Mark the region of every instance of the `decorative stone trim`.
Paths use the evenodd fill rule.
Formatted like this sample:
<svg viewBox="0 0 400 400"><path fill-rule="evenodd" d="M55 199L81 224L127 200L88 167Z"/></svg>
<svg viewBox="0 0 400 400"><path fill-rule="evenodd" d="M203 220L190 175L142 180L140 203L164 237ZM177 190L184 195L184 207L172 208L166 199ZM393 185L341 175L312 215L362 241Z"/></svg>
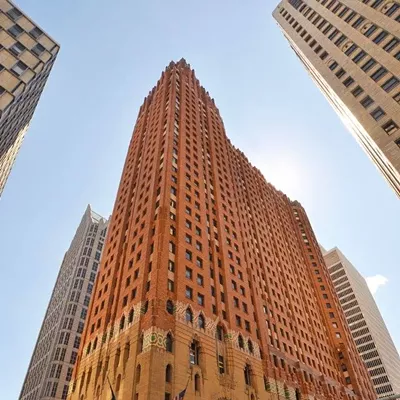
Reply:
<svg viewBox="0 0 400 400"><path fill-rule="evenodd" d="M167 335L169 332L153 326L147 330L142 333L143 335L143 346L142 353L144 353L148 351L150 351L151 347L156 347L161 350L166 350L166 341Z"/></svg>

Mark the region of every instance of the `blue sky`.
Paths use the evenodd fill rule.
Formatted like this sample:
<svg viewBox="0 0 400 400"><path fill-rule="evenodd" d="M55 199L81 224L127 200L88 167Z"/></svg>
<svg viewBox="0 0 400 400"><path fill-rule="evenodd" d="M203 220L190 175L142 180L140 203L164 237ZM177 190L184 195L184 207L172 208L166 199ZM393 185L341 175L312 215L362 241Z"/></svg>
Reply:
<svg viewBox="0 0 400 400"><path fill-rule="evenodd" d="M88 202L100 214L108 216L111 212L126 152L139 107L169 61L185 57L196 71L198 78L215 99L223 118L228 136L264 174L266 178L294 199L298 199L306 209L320 242L327 248L338 246L364 276L382 275L388 281L377 290L375 297L398 348L400 344L400 319L392 301L398 297L397 285L400 277L398 256L399 200L349 133L313 83L287 44L271 16L275 1L209 0L196 1L178 0L115 1L95 0L18 0L18 5L62 45L60 53L0 202L0 248L2 276L0 298L3 305L3 327L0 331L0 399L17 399L60 264Z"/></svg>

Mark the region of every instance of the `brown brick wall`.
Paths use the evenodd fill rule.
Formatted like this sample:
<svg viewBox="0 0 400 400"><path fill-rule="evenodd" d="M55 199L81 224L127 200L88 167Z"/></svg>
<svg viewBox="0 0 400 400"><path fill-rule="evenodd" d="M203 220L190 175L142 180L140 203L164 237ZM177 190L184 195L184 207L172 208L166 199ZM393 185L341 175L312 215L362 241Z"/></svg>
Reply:
<svg viewBox="0 0 400 400"><path fill-rule="evenodd" d="M264 177L228 139L218 109L185 61L170 64L141 107L121 179L86 331L70 399L109 399L110 391L106 380L87 378L90 368L107 372L120 399L164 399L166 392L175 395L189 383L186 399L362 399L345 387L334 342L326 333L327 323L318 301L319 293L309 271L308 261L299 234L291 201L265 181ZM194 339L200 348L198 365L190 363L189 348ZM130 347L126 362L115 362L118 352L124 353L127 342ZM172 367L172 383L166 383L165 370L167 363ZM173 352L166 351L167 334L173 338ZM218 370L218 356L223 357L224 372ZM223 329L223 340L216 338L216 329ZM246 364L249 371L249 385L244 381ZM188 309L193 315L192 323L185 320ZM139 363L141 370L140 382L135 376ZM173 308L169 314L166 305L169 300ZM107 368L104 361L109 357L110 361ZM195 381L200 389L195 393ZM131 309L135 317L130 321Z"/></svg>

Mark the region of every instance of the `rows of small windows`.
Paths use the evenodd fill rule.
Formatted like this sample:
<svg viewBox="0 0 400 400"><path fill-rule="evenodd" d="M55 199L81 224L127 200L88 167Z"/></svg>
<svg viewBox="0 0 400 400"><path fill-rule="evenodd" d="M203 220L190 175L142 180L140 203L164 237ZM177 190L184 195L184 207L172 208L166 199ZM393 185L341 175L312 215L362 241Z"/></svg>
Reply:
<svg viewBox="0 0 400 400"><path fill-rule="evenodd" d="M364 61L360 67L365 73L370 72L371 79L378 82L388 74L388 70L379 64L363 50L359 49L355 43L342 46L348 38L344 35L340 34L339 30L335 28L325 20L323 19L317 26L330 40L334 40L337 47L341 46L345 54L350 57L354 54L352 61L357 64L361 64ZM399 44L400 40L395 37L390 37L386 31L380 30L373 39L375 44L385 43L384 50L391 53ZM286 10L281 9L281 12L293 26L299 32L301 37L305 37L304 39L312 48L316 43L315 39L310 41L311 37L294 19ZM391 75L381 85L382 89L389 93L399 85L400 81L398 77ZM382 129L389 135L397 131L399 127L393 120L388 120L382 125ZM338 66L337 61L330 61L329 67L336 75L340 79L346 75L346 72L342 67L335 72ZM371 117L378 121L383 118L386 114L381 107L377 107L370 112ZM375 101L368 95L362 98L360 102L363 107L367 109L373 105ZM351 76L347 76L342 80L344 87L351 87L355 81ZM375 25L371 25L363 34L369 38L378 29ZM365 91L358 85L352 92L355 97L359 96ZM304 4L298 9L306 15L312 9ZM314 22L317 23L322 17L314 11L311 12L309 19L315 16ZM364 18L360 17L354 22L353 26L357 28L364 22ZM395 101L400 102L400 92L393 97ZM320 56L323 60L327 58L328 54L324 51ZM317 54L323 48L319 45L314 50ZM393 56L400 60L400 50Z"/></svg>
<svg viewBox="0 0 400 400"><path fill-rule="evenodd" d="M375 389L378 395L389 393L393 393L393 387L389 384L390 385L379 386L381 387L376 387Z"/></svg>
<svg viewBox="0 0 400 400"><path fill-rule="evenodd" d="M345 54L350 57L354 54L352 61L357 64L362 64L360 67L365 73L370 72L371 79L378 82L388 74L388 70L379 64L363 50L360 49L355 43L343 45L348 38L342 34L339 35L340 31L329 24L325 27L327 20L322 20L318 27L331 41L335 40L335 44L337 47L341 46ZM398 78L392 75L381 84L382 89L389 93L399 85L400 81ZM399 38L392 37L384 46L384 50L390 52L395 49L400 42ZM382 126L386 133L391 134L395 132L398 128L397 124L391 119ZM311 36L299 25L297 32L303 31L299 35L307 42L309 41L312 48L316 43L315 39L310 42ZM387 114L379 107L371 111L371 116L377 121ZM374 104L374 100L369 96L365 96L361 101L361 105L366 109ZM387 32L381 30L373 40L378 44L388 37ZM354 80L351 76L347 76L343 81L344 87L349 87L354 84ZM363 93L363 89L358 85L352 92L356 98ZM346 72L342 67L336 71L336 76L340 79L345 76ZM335 61L330 61L329 67L334 73L339 64ZM369 37L377 29L374 25L366 31L365 35ZM361 16L355 23L358 27L364 20ZM312 9L303 5L298 11L306 10L306 12ZM286 18L291 24L295 19L288 14ZM319 45L315 48L316 54L322 49ZM324 59L329 55L324 52L320 59ZM394 56L400 59L400 50ZM311 15L320 17L314 10ZM292 26L296 28L298 23L295 21ZM400 96L400 92L399 95L395 95L395 101ZM283 14L288 13L284 11Z"/></svg>
<svg viewBox="0 0 400 400"><path fill-rule="evenodd" d="M400 4L398 2L394 1L390 2L386 2L383 0L362 0L363 3L368 5L373 8L376 9L385 15L393 18L398 22L400 22L400 14L399 12L400 8Z"/></svg>
<svg viewBox="0 0 400 400"><path fill-rule="evenodd" d="M333 13L337 15L354 28L358 30L368 38L377 33L372 39L375 44L383 44L385 39L389 39L383 48L386 51L390 53L400 42L398 38L390 35L389 33L367 20L362 15L358 14L353 10L347 6L336 0L316 0L318 1ZM399 9L399 4L393 3L391 7L387 2L385 6L387 13L386 15L391 16L395 14ZM380 5L385 1L383 0L375 0L374 2ZM298 9L301 12L307 9L304 5ZM400 56L400 51L395 56L396 58Z"/></svg>

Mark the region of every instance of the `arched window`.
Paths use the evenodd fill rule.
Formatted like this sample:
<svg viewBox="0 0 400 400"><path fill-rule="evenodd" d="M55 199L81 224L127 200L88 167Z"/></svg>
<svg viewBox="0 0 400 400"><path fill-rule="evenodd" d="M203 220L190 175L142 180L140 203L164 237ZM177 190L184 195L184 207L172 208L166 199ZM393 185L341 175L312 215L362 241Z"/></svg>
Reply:
<svg viewBox="0 0 400 400"><path fill-rule="evenodd" d="M190 346L190 363L194 365L199 365L200 351L200 346L198 341L194 340L193 340Z"/></svg>
<svg viewBox="0 0 400 400"><path fill-rule="evenodd" d="M89 342L89 345L88 343L86 354L89 354L91 350L91 342Z"/></svg>
<svg viewBox="0 0 400 400"><path fill-rule="evenodd" d="M205 329L205 320L202 314L200 314L198 318L198 327L201 329Z"/></svg>
<svg viewBox="0 0 400 400"><path fill-rule="evenodd" d="M134 315L134 311L133 307L130 311L128 321L128 323L132 323L133 321Z"/></svg>
<svg viewBox="0 0 400 400"><path fill-rule="evenodd" d="M198 393L200 392L200 378L199 374L196 374L195 377L194 381L195 387L195 392Z"/></svg>
<svg viewBox="0 0 400 400"><path fill-rule="evenodd" d="M166 351L172 353L173 349L173 339L171 334L169 332L166 337Z"/></svg>
<svg viewBox="0 0 400 400"><path fill-rule="evenodd" d="M246 364L244 370L244 374L245 384L249 386L251 386L252 382L251 377L251 369L250 365Z"/></svg>
<svg viewBox="0 0 400 400"><path fill-rule="evenodd" d="M120 389L121 379L121 375L119 374L116 381L115 389L117 393L118 393Z"/></svg>
<svg viewBox="0 0 400 400"><path fill-rule="evenodd" d="M244 349L244 341L242 336L240 335L239 334L238 340L239 348Z"/></svg>
<svg viewBox="0 0 400 400"><path fill-rule="evenodd" d="M190 308L187 308L186 311L185 316L186 322L188 322L192 323L193 321L193 314Z"/></svg>
<svg viewBox="0 0 400 400"><path fill-rule="evenodd" d="M166 368L165 375L165 380L167 383L171 383L172 381L172 368L170 364L168 364Z"/></svg>
<svg viewBox="0 0 400 400"><path fill-rule="evenodd" d="M254 352L254 350L253 345L251 340L249 338L248 343L248 349L251 354L255 353Z"/></svg>
<svg viewBox="0 0 400 400"><path fill-rule="evenodd" d="M295 396L296 400L301 400L301 394L299 389L297 388L296 387Z"/></svg>
<svg viewBox="0 0 400 400"><path fill-rule="evenodd" d="M121 320L120 321L120 327L119 325L120 330L123 330L125 325L125 316L122 316Z"/></svg>
<svg viewBox="0 0 400 400"><path fill-rule="evenodd" d="M172 301L171 300L167 300L166 305L166 309L169 314L173 315L174 311L174 305Z"/></svg>
<svg viewBox="0 0 400 400"><path fill-rule="evenodd" d="M136 383L139 383L140 382L141 374L141 366L142 365L138 364L136 370Z"/></svg>
<svg viewBox="0 0 400 400"><path fill-rule="evenodd" d="M219 341L223 341L224 339L224 332L223 328L219 325L218 325L216 330L216 334L217 338Z"/></svg>
<svg viewBox="0 0 400 400"><path fill-rule="evenodd" d="M255 400L254 394L251 394L251 400Z"/></svg>
<svg viewBox="0 0 400 400"><path fill-rule="evenodd" d="M96 349L98 340L97 337L96 337L93 343L93 350L95 350Z"/></svg>

